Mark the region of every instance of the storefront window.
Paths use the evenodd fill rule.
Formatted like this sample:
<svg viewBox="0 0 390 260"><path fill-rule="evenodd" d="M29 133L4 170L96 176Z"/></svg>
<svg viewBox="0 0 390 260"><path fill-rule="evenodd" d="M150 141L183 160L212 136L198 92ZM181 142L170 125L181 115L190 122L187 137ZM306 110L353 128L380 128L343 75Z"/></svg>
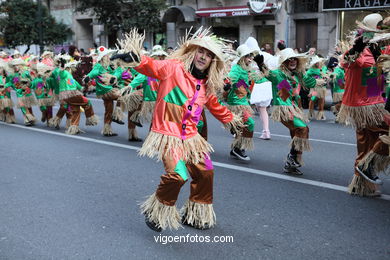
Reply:
<svg viewBox="0 0 390 260"><path fill-rule="evenodd" d="M365 16L369 14L374 13L373 11L341 11L340 14L340 36L341 40L345 40L347 36L351 34L357 27L356 25L356 21L362 21ZM387 17L388 13L385 11L375 11L376 13L380 13L383 17Z"/></svg>
<svg viewBox="0 0 390 260"><path fill-rule="evenodd" d="M295 0L294 3L294 12L297 13L314 12L318 12L318 7L319 3L318 0Z"/></svg>

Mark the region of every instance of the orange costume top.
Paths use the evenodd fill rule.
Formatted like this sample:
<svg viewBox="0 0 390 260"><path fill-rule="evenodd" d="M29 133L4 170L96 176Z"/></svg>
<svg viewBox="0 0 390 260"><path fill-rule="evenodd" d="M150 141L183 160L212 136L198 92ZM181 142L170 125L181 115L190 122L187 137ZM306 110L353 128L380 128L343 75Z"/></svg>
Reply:
<svg viewBox="0 0 390 260"><path fill-rule="evenodd" d="M197 127L204 105L220 121L225 124L233 124L234 119L233 115L226 107L221 105L217 97L213 94L206 94L206 83L207 79L197 79L189 72L185 70L183 64L177 60L156 60L143 55L139 66L134 69L145 75L160 80L157 89L157 98L153 118L151 130L140 151L140 155L147 155L153 158L156 154L160 160L166 155L175 156L183 160L196 163L212 150L211 146L198 134Z"/></svg>

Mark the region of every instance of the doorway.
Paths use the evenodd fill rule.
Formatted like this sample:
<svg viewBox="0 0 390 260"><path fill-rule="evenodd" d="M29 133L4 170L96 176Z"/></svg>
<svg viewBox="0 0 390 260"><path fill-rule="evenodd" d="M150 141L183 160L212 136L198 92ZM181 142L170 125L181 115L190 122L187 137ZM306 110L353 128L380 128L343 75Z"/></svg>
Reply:
<svg viewBox="0 0 390 260"><path fill-rule="evenodd" d="M309 48L313 47L317 48L317 44L318 24L318 20L316 19L310 19L306 20L295 20L296 26L296 45L295 47L299 49L300 48L305 52L309 50Z"/></svg>

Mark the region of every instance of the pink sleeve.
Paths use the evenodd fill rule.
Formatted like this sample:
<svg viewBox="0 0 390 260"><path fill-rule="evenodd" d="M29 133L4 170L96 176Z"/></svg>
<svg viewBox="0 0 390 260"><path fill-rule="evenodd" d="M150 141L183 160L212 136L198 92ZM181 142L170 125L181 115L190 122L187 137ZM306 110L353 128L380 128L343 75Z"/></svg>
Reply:
<svg viewBox="0 0 390 260"><path fill-rule="evenodd" d="M226 106L221 105L217 97L213 95L210 95L207 102L205 104L208 109L215 118L224 124L231 122L233 119L233 115L230 110L228 110Z"/></svg>
<svg viewBox="0 0 390 260"><path fill-rule="evenodd" d="M134 68L134 69L142 74L159 80L163 80L169 77L173 72L177 63L172 60L155 60L147 56L142 56L140 65Z"/></svg>

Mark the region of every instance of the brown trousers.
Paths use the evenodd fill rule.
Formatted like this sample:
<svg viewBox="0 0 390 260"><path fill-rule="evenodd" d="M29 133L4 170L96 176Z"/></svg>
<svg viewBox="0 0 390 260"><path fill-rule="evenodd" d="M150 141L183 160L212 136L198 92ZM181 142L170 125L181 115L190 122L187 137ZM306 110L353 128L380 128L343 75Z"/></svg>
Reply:
<svg viewBox="0 0 390 260"><path fill-rule="evenodd" d="M323 98L317 98L318 106L318 111L324 111L325 99ZM309 109L312 110L314 110L315 103L316 102L310 99L309 105Z"/></svg>
<svg viewBox="0 0 390 260"><path fill-rule="evenodd" d="M213 198L213 178L214 172L211 161L208 157L198 164L185 164L186 168L192 179L190 186L190 201L205 204L212 204ZM173 206L176 202L181 188L187 180L187 178L184 179L179 173L175 171L178 161L169 156L162 159L166 173L161 176L161 180L156 192L156 196L161 203L168 206Z"/></svg>
<svg viewBox="0 0 390 260"><path fill-rule="evenodd" d="M62 103L61 103L58 111L57 112L56 117L60 118L61 120L66 113L67 120L68 119L72 118L71 117L71 111L65 108L65 105Z"/></svg>
<svg viewBox="0 0 390 260"><path fill-rule="evenodd" d="M112 121L112 117L114 108L114 101L118 99L120 97L120 93L119 89L115 88L105 94L101 97L104 103L105 110L104 117L104 124L108 124L110 125Z"/></svg>
<svg viewBox="0 0 390 260"><path fill-rule="evenodd" d="M296 137L304 139L309 139L309 129L306 125L306 127L298 127L294 126L294 122L292 121L283 121L282 119L281 123L289 129L291 138L294 139L292 138ZM303 152L298 149L295 148L295 147L291 147L298 153L296 154L301 155L302 153Z"/></svg>
<svg viewBox="0 0 390 260"><path fill-rule="evenodd" d="M367 127L362 129L356 129L357 149L357 156L355 160L355 168L361 160L370 152L373 152L377 154L385 156L389 156L389 150L388 145L383 143L379 138L380 135L388 135L389 131L389 127L385 123L381 124L383 125L371 127ZM355 169L355 175L359 175L359 174Z"/></svg>
<svg viewBox="0 0 390 260"><path fill-rule="evenodd" d="M85 114L87 118L93 116L94 112L92 107L89 103L87 98L81 95L77 95L79 96L74 96L64 100L66 103L70 105L71 111L71 125L76 125L78 126L80 121L81 115L80 106L84 108Z"/></svg>

